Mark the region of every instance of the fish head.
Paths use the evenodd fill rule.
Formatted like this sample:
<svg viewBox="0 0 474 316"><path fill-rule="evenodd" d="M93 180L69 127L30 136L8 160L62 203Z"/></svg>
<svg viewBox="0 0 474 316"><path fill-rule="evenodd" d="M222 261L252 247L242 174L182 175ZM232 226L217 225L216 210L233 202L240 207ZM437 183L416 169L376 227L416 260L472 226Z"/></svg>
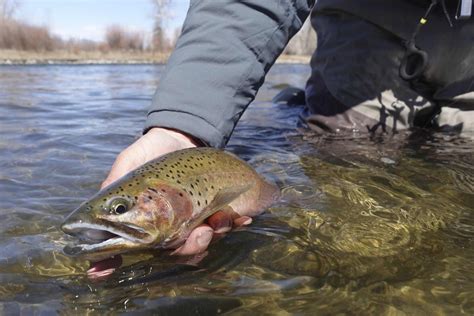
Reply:
<svg viewBox="0 0 474 316"><path fill-rule="evenodd" d="M77 243L68 245L63 249L67 255L79 257L90 260L100 260L118 254L134 250L158 247L192 214L192 202L187 192L172 184L161 181L151 183L145 179L130 176L100 191L90 199L82 204L67 217L61 227L64 232L77 238Z"/></svg>

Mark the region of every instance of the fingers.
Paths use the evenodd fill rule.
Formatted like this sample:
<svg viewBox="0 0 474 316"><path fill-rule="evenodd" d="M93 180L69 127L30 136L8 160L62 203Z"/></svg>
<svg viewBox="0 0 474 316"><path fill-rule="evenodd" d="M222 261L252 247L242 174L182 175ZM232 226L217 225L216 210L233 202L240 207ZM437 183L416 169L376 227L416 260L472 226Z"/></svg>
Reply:
<svg viewBox="0 0 474 316"><path fill-rule="evenodd" d="M248 225L252 223L252 218L248 216L241 216L237 213L231 210L227 210L223 211L219 211L214 214L207 219L207 223L212 227L215 233L225 233L229 231L234 227L239 227Z"/></svg>
<svg viewBox="0 0 474 316"><path fill-rule="evenodd" d="M242 216L234 220L234 224L236 227L240 227L250 225L252 222L252 218L247 216Z"/></svg>
<svg viewBox="0 0 474 316"><path fill-rule="evenodd" d="M197 254L202 252L206 250L210 242L211 242L214 231L210 226L206 225L201 225L194 229L188 237L184 244L173 252L172 254L183 255L188 255Z"/></svg>
<svg viewBox="0 0 474 316"><path fill-rule="evenodd" d="M219 211L209 217L207 221L208 225L204 224L193 230L183 245L175 250L172 254L175 255L191 255L198 254L205 251L212 239L214 234L221 234L230 231L234 225L234 227L239 227L251 224L252 222L252 218L245 216L241 216L233 219L233 217L239 216L236 212L230 213L226 211Z"/></svg>
<svg viewBox="0 0 474 316"><path fill-rule="evenodd" d="M207 257L208 253L208 251L205 251L195 255L189 256L180 257L176 258L176 263L179 264L194 266L198 266L198 265L201 261Z"/></svg>
<svg viewBox="0 0 474 316"><path fill-rule="evenodd" d="M232 228L233 224L232 215L227 212L222 211L218 211L207 219L207 222L212 229L213 229L215 233L224 233L230 231Z"/></svg>
<svg viewBox="0 0 474 316"><path fill-rule="evenodd" d="M118 255L99 261L90 263L90 269L86 271L88 278L92 280L97 280L105 278L112 274L114 271L122 265L122 256Z"/></svg>

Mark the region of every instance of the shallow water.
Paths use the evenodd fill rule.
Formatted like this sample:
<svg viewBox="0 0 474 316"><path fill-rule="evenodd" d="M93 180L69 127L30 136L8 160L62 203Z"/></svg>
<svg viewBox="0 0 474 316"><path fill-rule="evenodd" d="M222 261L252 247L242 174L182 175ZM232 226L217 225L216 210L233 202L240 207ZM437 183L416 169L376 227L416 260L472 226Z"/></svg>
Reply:
<svg viewBox="0 0 474 316"><path fill-rule="evenodd" d="M250 227L234 232L215 242L201 258L177 258L150 252L124 256L124 266L107 281L92 282L83 277L89 263L63 256L64 237L58 228L65 215L98 189L117 153L140 135L148 107L163 66L103 66L2 66L0 72L0 314L36 313L153 312L166 315L183 314L249 313L360 314L474 314L474 192L473 141L451 135L431 135L424 133L389 138L339 137L319 137L295 128L300 109L274 105L269 101L286 83L303 87L309 68L301 65L277 65L270 73L256 101L245 114L227 148L250 162L257 170L282 188L283 200L257 218Z"/></svg>

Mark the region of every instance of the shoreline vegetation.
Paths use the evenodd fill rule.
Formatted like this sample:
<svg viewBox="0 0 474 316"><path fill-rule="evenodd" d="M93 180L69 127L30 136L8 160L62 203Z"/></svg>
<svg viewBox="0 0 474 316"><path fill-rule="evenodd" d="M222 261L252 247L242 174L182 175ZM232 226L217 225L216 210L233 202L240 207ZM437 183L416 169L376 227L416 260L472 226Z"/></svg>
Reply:
<svg viewBox="0 0 474 316"><path fill-rule="evenodd" d="M0 65L37 65L60 64L78 64L76 65L101 64L165 64L171 53L162 53L154 51L111 51L107 52L95 51L83 51L73 52L60 50L40 52L5 49L0 49ZM297 55L283 54L277 59L276 63L309 63L310 56L306 55Z"/></svg>
<svg viewBox="0 0 474 316"><path fill-rule="evenodd" d="M21 6L21 0L0 0L0 65L88 64L166 64L181 32L181 27L171 30L164 27L169 16L171 0L150 0L154 9L154 23L151 31L133 31L127 25L111 24L104 28L102 40L95 40L76 38L63 38L53 33L48 26L35 24L17 18L16 13ZM307 20L300 31L291 39L282 55L277 59L276 63L308 63L311 55L316 47L316 35L310 26L309 20Z"/></svg>

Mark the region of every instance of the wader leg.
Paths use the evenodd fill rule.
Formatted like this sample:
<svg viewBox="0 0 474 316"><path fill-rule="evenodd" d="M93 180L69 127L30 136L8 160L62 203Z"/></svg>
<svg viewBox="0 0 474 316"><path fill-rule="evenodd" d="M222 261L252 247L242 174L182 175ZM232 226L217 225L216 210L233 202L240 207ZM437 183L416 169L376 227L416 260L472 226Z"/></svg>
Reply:
<svg viewBox="0 0 474 316"><path fill-rule="evenodd" d="M471 62L474 50L469 40L474 34L474 24L457 24L456 33L449 28L442 34L423 33L420 37L420 44L424 39L430 49L430 65L422 79L409 82L402 79L399 75L399 67L406 50L402 40L388 30L354 16L340 12L312 15L312 22L318 34L318 47L311 61L312 73L306 88L306 101L307 109L302 117L310 128L318 132L349 132L394 133L414 127L429 128L460 132L474 132L474 91L459 96L460 91L470 91L474 90L474 63ZM456 38L462 47L454 47L448 36ZM437 39L443 39L441 48L432 48ZM445 22L443 15L440 21L436 20L437 25ZM457 54L448 55L449 51Z"/></svg>
<svg viewBox="0 0 474 316"><path fill-rule="evenodd" d="M308 127L317 132L343 132L394 133L414 127L432 127L432 122L438 110L436 106L412 90L398 87L393 89L380 92L377 97L349 106L345 105L332 95L319 74L313 73L310 84L312 88L307 91L307 108L302 117Z"/></svg>
<svg viewBox="0 0 474 316"><path fill-rule="evenodd" d="M474 91L466 94L456 97L449 101L443 101L440 113L436 118L436 123L439 129L443 131L454 132L460 133L464 136L470 135L474 135Z"/></svg>
<svg viewBox="0 0 474 316"><path fill-rule="evenodd" d="M304 119L308 126L316 131L344 132L394 133L416 126L428 126L437 112L435 106L413 89L409 82L403 80L399 75L400 61L405 53L405 48L401 40L384 29L350 15L340 13L336 14L320 15L313 16L313 24L318 34L318 47L311 61L312 73L306 87L306 100L307 108Z"/></svg>

